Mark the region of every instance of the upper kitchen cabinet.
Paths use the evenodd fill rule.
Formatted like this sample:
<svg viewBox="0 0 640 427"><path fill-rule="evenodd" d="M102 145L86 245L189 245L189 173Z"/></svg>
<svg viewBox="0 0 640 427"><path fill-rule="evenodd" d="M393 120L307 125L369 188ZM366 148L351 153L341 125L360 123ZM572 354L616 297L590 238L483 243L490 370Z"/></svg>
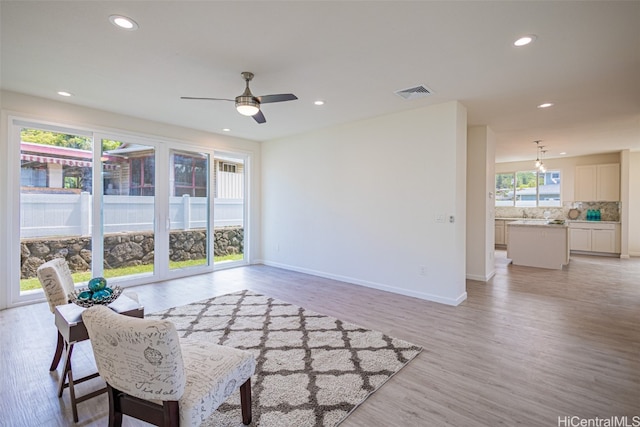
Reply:
<svg viewBox="0 0 640 427"><path fill-rule="evenodd" d="M620 165L616 163L614 164L604 164L580 166L576 166L575 179L575 201L620 201Z"/></svg>

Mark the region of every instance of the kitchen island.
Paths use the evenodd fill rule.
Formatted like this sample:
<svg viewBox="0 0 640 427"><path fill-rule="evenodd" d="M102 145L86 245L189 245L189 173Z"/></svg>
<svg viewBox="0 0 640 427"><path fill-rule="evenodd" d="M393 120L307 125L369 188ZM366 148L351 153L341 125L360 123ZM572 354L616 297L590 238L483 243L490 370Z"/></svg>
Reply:
<svg viewBox="0 0 640 427"><path fill-rule="evenodd" d="M546 221L526 220L518 220L506 224L509 228L507 246L507 258L512 260L513 265L526 266L553 269L560 269L569 263L569 238L568 227L565 223L559 224L550 223Z"/></svg>

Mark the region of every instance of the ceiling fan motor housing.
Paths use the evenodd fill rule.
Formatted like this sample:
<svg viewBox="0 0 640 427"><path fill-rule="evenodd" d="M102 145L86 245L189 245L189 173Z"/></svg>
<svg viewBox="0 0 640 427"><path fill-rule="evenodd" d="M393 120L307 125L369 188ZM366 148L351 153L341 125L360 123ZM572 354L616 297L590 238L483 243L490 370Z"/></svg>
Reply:
<svg viewBox="0 0 640 427"><path fill-rule="evenodd" d="M243 95L245 94L235 97L235 103L237 111L241 114L248 116L253 116L259 111L260 105L257 99L251 95Z"/></svg>

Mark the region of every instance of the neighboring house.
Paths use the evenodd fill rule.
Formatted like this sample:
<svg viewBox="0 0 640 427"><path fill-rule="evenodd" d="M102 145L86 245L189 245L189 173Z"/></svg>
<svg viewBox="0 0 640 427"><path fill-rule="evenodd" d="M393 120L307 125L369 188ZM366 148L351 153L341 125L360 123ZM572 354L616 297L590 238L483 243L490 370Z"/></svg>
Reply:
<svg viewBox="0 0 640 427"><path fill-rule="evenodd" d="M560 184L543 184L538 186L539 190L539 196L535 187L530 187L518 189L515 190L516 201L534 201L539 198L540 201L547 200L560 201ZM509 191L503 200L513 200L513 191Z"/></svg>
<svg viewBox="0 0 640 427"><path fill-rule="evenodd" d="M91 178L92 158L91 151L33 143L21 142L21 186L23 192L38 193L78 193L82 191L92 192ZM102 156L103 164L104 195L153 196L155 192L154 175L155 165L152 147L124 143L117 149L108 151ZM173 196L205 197L207 193L207 158L203 156L195 156L191 153L174 153L171 157L170 178L172 182ZM241 183L245 165L234 160L215 158L214 163L214 198L243 198L243 193Z"/></svg>
<svg viewBox="0 0 640 427"><path fill-rule="evenodd" d="M87 183L87 173L92 166L92 156L90 151L33 143L21 142L21 171L20 182L23 192L37 192L74 193L87 190L90 186L90 175Z"/></svg>

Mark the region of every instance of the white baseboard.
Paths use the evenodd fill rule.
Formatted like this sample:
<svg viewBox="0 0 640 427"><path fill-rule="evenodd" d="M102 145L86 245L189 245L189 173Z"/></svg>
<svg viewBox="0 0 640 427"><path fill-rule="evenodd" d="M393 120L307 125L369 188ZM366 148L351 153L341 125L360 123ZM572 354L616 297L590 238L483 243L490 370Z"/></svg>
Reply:
<svg viewBox="0 0 640 427"><path fill-rule="evenodd" d="M408 290L390 286L374 282L366 281L346 276L337 275L325 272L309 269L279 263L265 260L256 260L256 263L260 263L269 266L302 273L334 280L384 291L388 292L417 298L425 300L453 306L457 306L467 298L467 291L464 292L456 298L446 298L436 295Z"/></svg>
<svg viewBox="0 0 640 427"><path fill-rule="evenodd" d="M495 270L494 270L490 272L485 276L472 274L468 274L466 275L466 279L471 280L487 282L488 281L493 277L495 276L496 272Z"/></svg>

